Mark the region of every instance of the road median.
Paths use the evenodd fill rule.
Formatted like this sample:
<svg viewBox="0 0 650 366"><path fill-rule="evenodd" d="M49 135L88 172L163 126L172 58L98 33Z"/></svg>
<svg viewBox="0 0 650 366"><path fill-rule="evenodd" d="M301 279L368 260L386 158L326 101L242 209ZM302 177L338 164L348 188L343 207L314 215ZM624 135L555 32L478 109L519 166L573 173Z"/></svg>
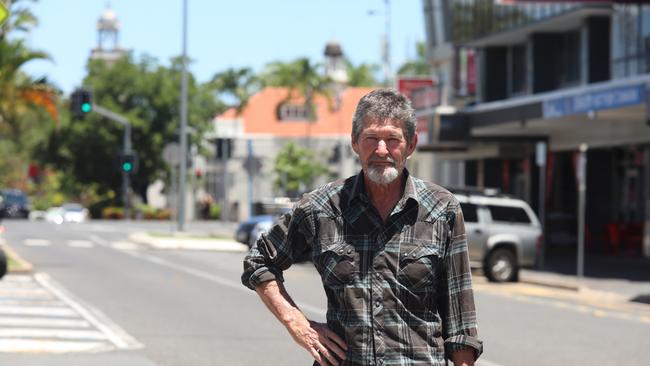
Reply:
<svg viewBox="0 0 650 366"><path fill-rule="evenodd" d="M8 274L28 274L32 273L33 269L33 265L27 261L23 258L16 252L4 241L0 241L0 247L5 252L7 259L8 263Z"/></svg>
<svg viewBox="0 0 650 366"><path fill-rule="evenodd" d="M179 233L136 232L130 235L129 239L133 242L150 247L154 249L169 250L198 250L213 251L236 252L246 252L248 247L232 239L223 237L201 236L192 236L191 234Z"/></svg>

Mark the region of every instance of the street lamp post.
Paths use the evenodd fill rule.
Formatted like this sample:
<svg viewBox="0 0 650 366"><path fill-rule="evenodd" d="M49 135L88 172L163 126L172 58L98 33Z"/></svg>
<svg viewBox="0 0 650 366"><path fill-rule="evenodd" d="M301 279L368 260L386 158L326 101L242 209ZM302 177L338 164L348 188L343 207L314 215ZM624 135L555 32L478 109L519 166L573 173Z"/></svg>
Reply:
<svg viewBox="0 0 650 366"><path fill-rule="evenodd" d="M185 194L187 174L187 137L186 133L187 123L187 64L187 0L183 0L182 23L182 61L181 89L180 112L180 131L179 135L180 143L180 163L178 201L178 231L183 231L185 222Z"/></svg>
<svg viewBox="0 0 650 366"><path fill-rule="evenodd" d="M382 46L382 56L384 76L384 83L387 87L389 85L391 78L391 69L390 54L391 56L390 47L390 34L391 28L390 4L390 0L384 0L385 7L384 16L385 26L383 39ZM373 10L369 10L367 15L380 15L381 13L377 11Z"/></svg>

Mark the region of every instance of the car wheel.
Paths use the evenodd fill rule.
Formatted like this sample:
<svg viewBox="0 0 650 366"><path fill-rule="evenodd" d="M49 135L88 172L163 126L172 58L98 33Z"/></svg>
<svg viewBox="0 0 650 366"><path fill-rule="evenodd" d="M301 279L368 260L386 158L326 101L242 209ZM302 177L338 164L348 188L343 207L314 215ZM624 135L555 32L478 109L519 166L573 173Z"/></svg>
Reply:
<svg viewBox="0 0 650 366"><path fill-rule="evenodd" d="M3 249L1 247L0 249L0 279L2 279L6 273L8 264L7 263L7 258L5 253Z"/></svg>
<svg viewBox="0 0 650 366"><path fill-rule="evenodd" d="M490 252L485 261L484 268L485 275L489 281L496 282L514 282L518 280L518 268L515 254L512 250L505 248L499 248Z"/></svg>

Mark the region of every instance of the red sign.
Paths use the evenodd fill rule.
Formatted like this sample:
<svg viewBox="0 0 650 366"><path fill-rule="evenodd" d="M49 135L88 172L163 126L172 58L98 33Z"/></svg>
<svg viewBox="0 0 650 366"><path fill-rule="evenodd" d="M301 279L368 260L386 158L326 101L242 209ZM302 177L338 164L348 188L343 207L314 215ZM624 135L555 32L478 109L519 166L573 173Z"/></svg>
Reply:
<svg viewBox="0 0 650 366"><path fill-rule="evenodd" d="M415 111L420 111L435 107L440 104L440 96L439 89L436 87L431 86L422 88L413 91L411 95L412 106Z"/></svg>
<svg viewBox="0 0 650 366"><path fill-rule="evenodd" d="M397 88L400 92L404 94L411 100L413 100L412 95L413 91L427 87L434 86L433 78L424 76L406 77L402 76L398 77L397 84Z"/></svg>
<svg viewBox="0 0 650 366"><path fill-rule="evenodd" d="M473 95L476 93L477 77L476 73L475 58L475 54L474 50L468 50L467 57L467 88L468 94Z"/></svg>

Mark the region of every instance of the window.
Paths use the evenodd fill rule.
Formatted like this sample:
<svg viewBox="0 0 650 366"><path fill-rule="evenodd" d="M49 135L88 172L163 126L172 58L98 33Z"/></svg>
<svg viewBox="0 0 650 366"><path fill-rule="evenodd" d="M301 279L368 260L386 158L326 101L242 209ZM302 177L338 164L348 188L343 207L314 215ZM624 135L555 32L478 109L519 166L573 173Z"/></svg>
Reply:
<svg viewBox="0 0 650 366"><path fill-rule="evenodd" d="M304 121L309 119L309 112L307 106L303 104L293 104L285 103L280 106L279 111L279 119L283 121Z"/></svg>
<svg viewBox="0 0 650 366"><path fill-rule="evenodd" d="M487 205L488 208L491 214L493 221L513 223L531 223L530 219L526 212L523 208L515 207L501 206L497 206Z"/></svg>
<svg viewBox="0 0 650 366"><path fill-rule="evenodd" d="M473 204L465 203L461 203L461 209L463 213L465 223L466 222L478 222L477 210L477 206Z"/></svg>
<svg viewBox="0 0 650 366"><path fill-rule="evenodd" d="M511 82L512 87L511 94L518 94L526 92L527 80L527 52L526 45L518 45L512 47L511 50L512 57L511 66L512 67L511 74L512 79Z"/></svg>

